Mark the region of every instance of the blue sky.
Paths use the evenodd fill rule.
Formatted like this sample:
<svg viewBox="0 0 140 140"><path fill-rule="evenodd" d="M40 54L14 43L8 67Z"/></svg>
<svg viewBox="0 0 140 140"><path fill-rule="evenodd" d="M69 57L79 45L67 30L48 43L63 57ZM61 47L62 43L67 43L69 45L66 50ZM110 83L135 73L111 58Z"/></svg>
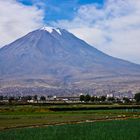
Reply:
<svg viewBox="0 0 140 140"><path fill-rule="evenodd" d="M34 5L38 6L38 7L43 9L45 11L45 15L44 19L45 23L49 24L50 21L55 21L65 19L70 19L74 18L75 14L79 8L80 6L88 4L98 4L102 6L104 2L104 0L17 0L20 2L24 4L25 5L30 5L28 6Z"/></svg>
<svg viewBox="0 0 140 140"><path fill-rule="evenodd" d="M36 29L40 28L45 25L48 26L63 28L69 31L78 37L84 40L88 43L100 50L112 56L127 60L133 62L140 64L140 54L139 56L140 48L140 0L0 0L0 37L1 35L0 44L0 48L7 44L12 42L17 39Z"/></svg>

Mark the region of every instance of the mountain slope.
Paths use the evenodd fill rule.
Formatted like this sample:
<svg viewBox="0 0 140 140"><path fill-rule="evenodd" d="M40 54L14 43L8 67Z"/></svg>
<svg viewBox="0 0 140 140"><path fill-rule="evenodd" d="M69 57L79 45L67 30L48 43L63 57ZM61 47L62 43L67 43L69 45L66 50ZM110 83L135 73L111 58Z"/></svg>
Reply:
<svg viewBox="0 0 140 140"><path fill-rule="evenodd" d="M89 81L87 80L93 79L114 77L123 76L131 76L140 75L140 65L138 65L119 59L109 56L89 45L85 42L74 36L74 35L63 29L53 29L45 27L44 28L36 30L30 33L10 44L0 49L0 75L1 79L6 79L10 78L15 79L41 79L41 78L52 81L51 84L58 80L62 82L70 82L72 83L76 81L80 82L84 80Z"/></svg>

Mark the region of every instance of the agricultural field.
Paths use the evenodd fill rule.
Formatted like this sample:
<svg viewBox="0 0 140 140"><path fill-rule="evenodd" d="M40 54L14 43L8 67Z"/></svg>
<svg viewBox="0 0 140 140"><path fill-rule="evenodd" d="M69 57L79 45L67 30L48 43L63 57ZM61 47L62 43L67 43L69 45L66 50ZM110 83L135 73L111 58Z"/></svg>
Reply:
<svg viewBox="0 0 140 140"><path fill-rule="evenodd" d="M127 120L121 120L105 121L88 123L74 124L61 125L44 127L36 128L26 128L9 130L5 130L0 132L0 140L140 140L139 131L140 133L140 119L129 119Z"/></svg>
<svg viewBox="0 0 140 140"><path fill-rule="evenodd" d="M123 106L119 106L113 105L115 106L108 105L110 106L96 105L35 105L17 105L19 106L10 105L8 106L0 106L0 130L1 130L26 127L39 127L51 125L62 124L69 124L87 122L101 121L112 120L116 120L134 118L140 118L140 111L139 106ZM104 110L103 107L107 107Z"/></svg>

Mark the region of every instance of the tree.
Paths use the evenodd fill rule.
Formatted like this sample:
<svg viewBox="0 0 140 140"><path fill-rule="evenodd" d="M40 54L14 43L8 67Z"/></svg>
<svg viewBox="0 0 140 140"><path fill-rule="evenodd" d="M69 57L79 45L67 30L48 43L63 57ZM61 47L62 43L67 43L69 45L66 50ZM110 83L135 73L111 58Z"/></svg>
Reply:
<svg viewBox="0 0 140 140"><path fill-rule="evenodd" d="M41 101L45 101L46 99L46 97L45 96L41 96L40 99Z"/></svg>
<svg viewBox="0 0 140 140"><path fill-rule="evenodd" d="M126 97L124 97L123 100L125 103L130 103L130 99Z"/></svg>
<svg viewBox="0 0 140 140"><path fill-rule="evenodd" d="M116 101L118 103L122 103L121 99L117 98Z"/></svg>
<svg viewBox="0 0 140 140"><path fill-rule="evenodd" d="M91 102L94 102L95 101L95 97L93 95L91 98Z"/></svg>
<svg viewBox="0 0 140 140"><path fill-rule="evenodd" d="M106 99L106 96L101 96L100 99L103 103Z"/></svg>
<svg viewBox="0 0 140 140"><path fill-rule="evenodd" d="M85 102L89 102L91 98L91 97L88 93L85 97Z"/></svg>
<svg viewBox="0 0 140 140"><path fill-rule="evenodd" d="M114 100L115 102L115 98L113 97L109 97L108 100L109 101L113 102Z"/></svg>
<svg viewBox="0 0 140 140"><path fill-rule="evenodd" d="M8 101L9 99L9 103L11 103L16 99L12 96L10 97L9 97Z"/></svg>
<svg viewBox="0 0 140 140"><path fill-rule="evenodd" d="M3 96L1 94L0 99L1 100L3 100Z"/></svg>
<svg viewBox="0 0 140 140"><path fill-rule="evenodd" d="M100 98L99 97L95 97L95 101L98 102L100 101Z"/></svg>
<svg viewBox="0 0 140 140"><path fill-rule="evenodd" d="M85 100L85 96L84 95L80 95L80 100L81 102Z"/></svg>
<svg viewBox="0 0 140 140"><path fill-rule="evenodd" d="M140 102L140 93L136 93L134 97L134 99L137 101L135 102Z"/></svg>
<svg viewBox="0 0 140 140"><path fill-rule="evenodd" d="M34 95L33 99L36 101L38 97L37 95Z"/></svg>
<svg viewBox="0 0 140 140"><path fill-rule="evenodd" d="M31 100L32 98L32 96L28 95L26 98L27 100Z"/></svg>

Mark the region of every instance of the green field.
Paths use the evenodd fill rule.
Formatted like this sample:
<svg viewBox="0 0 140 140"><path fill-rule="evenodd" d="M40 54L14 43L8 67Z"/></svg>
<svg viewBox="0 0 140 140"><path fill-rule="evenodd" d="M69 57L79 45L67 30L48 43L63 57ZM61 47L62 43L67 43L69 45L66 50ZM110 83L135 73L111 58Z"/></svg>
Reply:
<svg viewBox="0 0 140 140"><path fill-rule="evenodd" d="M140 134L139 136L140 128L140 119L131 119L127 120L119 120L100 122L88 123L76 124L66 125L52 126L37 128L28 128L9 130L1 131L0 134L0 140L140 140Z"/></svg>
<svg viewBox="0 0 140 140"><path fill-rule="evenodd" d="M132 109L128 107L130 109L111 109L111 106L108 106L108 109L106 110L101 109L97 110L100 106L101 108L104 106L86 105L73 105L67 106L69 105L65 105L45 106L23 105L19 105L21 106L0 106L0 130L16 128L25 127L35 126L39 126L41 127L45 125L51 125L63 123L69 124L74 123L92 121L112 120L117 119L139 118L140 118L140 109ZM54 110L54 107L56 111L52 111L52 107ZM70 111L66 111L67 108ZM59 111L56 110L58 109Z"/></svg>

